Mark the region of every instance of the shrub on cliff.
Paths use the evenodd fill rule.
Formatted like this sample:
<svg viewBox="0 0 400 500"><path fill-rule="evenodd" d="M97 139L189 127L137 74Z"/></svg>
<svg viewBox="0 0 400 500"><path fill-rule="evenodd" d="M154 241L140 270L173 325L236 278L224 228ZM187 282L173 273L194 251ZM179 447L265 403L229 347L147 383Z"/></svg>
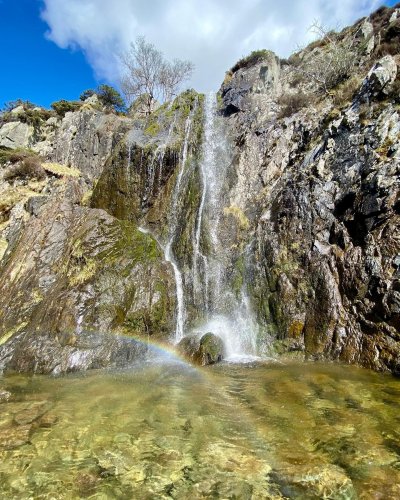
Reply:
<svg viewBox="0 0 400 500"><path fill-rule="evenodd" d="M283 118L291 116L296 113L301 109L305 107L310 104L311 100L310 96L301 92L293 94L284 94L279 98L278 103L281 107L281 109L278 115L278 118Z"/></svg>
<svg viewBox="0 0 400 500"><path fill-rule="evenodd" d="M80 100L83 101L84 101L89 98L93 96L94 95L96 95L96 91L92 89L88 89L84 91L83 91L80 96Z"/></svg>
<svg viewBox="0 0 400 500"><path fill-rule="evenodd" d="M8 181L12 181L16 179L30 179L34 178L38 180L42 180L46 177L46 173L42 166L39 158L34 156L28 156L18 163L9 168L4 174L4 180Z"/></svg>
<svg viewBox="0 0 400 500"><path fill-rule="evenodd" d="M120 93L114 88L108 85L102 84L104 85L100 85L96 91L96 93L101 103L108 108L112 108L116 111L120 111L121 112L126 110L125 102Z"/></svg>
<svg viewBox="0 0 400 500"><path fill-rule="evenodd" d="M335 33L327 30L318 23L314 23L310 29L321 38L321 42L316 44L317 50L314 48L315 53L311 55L304 66L298 70L303 73L305 77L314 83L319 91L326 94L330 94L330 91L350 76L357 60L356 38L355 34L349 35L342 39Z"/></svg>
<svg viewBox="0 0 400 500"><path fill-rule="evenodd" d="M31 102L26 100L18 99L16 100L7 102L4 106L0 114L0 126L5 123L18 121L24 123L26 123L35 127L40 126L45 121L52 116L54 112L37 106Z"/></svg>
<svg viewBox="0 0 400 500"><path fill-rule="evenodd" d="M240 69L250 67L264 60L268 59L271 53L270 51L264 49L262 50L257 50L253 51L247 56L240 59L229 71L232 75Z"/></svg>
<svg viewBox="0 0 400 500"><path fill-rule="evenodd" d="M51 105L51 106L56 113L61 117L64 117L67 112L79 110L82 104L80 102L74 101L60 100L55 102L54 101Z"/></svg>
<svg viewBox="0 0 400 500"><path fill-rule="evenodd" d="M35 108L35 104L28 100L18 99L16 100L5 102L2 112L10 112L14 109L21 106L25 109L23 110L31 109Z"/></svg>
<svg viewBox="0 0 400 500"><path fill-rule="evenodd" d="M80 96L80 100L84 101L94 95L96 95L99 100L105 107L109 109L113 109L117 112L126 112L126 107L125 102L122 96L116 89L111 86L105 84L101 84L97 89L88 89L83 92Z"/></svg>

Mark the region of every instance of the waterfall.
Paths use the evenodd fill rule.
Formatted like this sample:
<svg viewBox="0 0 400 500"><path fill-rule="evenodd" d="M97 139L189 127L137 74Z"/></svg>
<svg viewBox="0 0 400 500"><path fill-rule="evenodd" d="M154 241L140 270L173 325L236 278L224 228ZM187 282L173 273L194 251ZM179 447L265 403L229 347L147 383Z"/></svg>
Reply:
<svg viewBox="0 0 400 500"><path fill-rule="evenodd" d="M184 292L184 285L182 273L176 260L173 251L173 245L176 239L179 226L179 202L183 189L183 178L188 154L189 142L192 125L193 116L196 110L197 101L186 119L185 125L184 140L179 164L179 168L173 192L170 212L168 218L168 231L167 242L164 244L158 239L146 228L139 227L140 231L151 235L155 238L160 247L163 251L165 261L170 263L173 269L176 289L176 326L173 341L177 344L184 336L184 328L186 317L186 312ZM175 117L173 123L170 128L167 139L169 141L172 129L175 123ZM166 142L162 151L162 156L160 164L163 160L165 152ZM150 174L153 174L151 169Z"/></svg>
<svg viewBox="0 0 400 500"><path fill-rule="evenodd" d="M202 299L205 311L205 323L195 330L201 333L210 331L220 336L224 342L228 358L236 359L256 354L256 345L257 327L251 307L245 282L239 294L235 293L231 288L227 274L227 268L229 264L229 251L221 240L221 230L220 223L225 203L227 203L227 172L232 162L232 158L225 135L223 120L217 113L216 94L208 94L205 99L204 118L204 136L202 158L199 166L202 189L193 242L193 280L194 298L196 302ZM201 251L202 242L206 243L207 251ZM247 263L245 255L245 267Z"/></svg>
<svg viewBox="0 0 400 500"><path fill-rule="evenodd" d="M172 266L176 290L176 324L172 339L176 344L186 335L187 312L186 305L191 300L203 320L202 324L193 330L200 335L210 331L221 337L225 346L227 359L237 360L254 356L256 352L257 324L254 318L247 287L249 280L245 270L250 268L251 247L249 243L242 253L244 271L241 289L232 286L232 251L227 243L227 218L223 219L224 209L230 206L229 193L229 170L232 164L232 149L227 141L224 120L217 112L217 103L215 93L205 97L204 112L204 135L200 161L197 163L201 185L200 198L194 223L191 229L193 254L191 269L182 269L175 253L178 237L184 230L183 226L188 223L182 212L182 205L185 198L189 180L193 171L188 165L189 147L194 115L196 111L197 102L185 120L184 137L167 215L168 225L166 233L163 237L154 235L147 229L139 228L142 232L151 233L163 251L165 260ZM161 170L165 152L175 122L175 118L164 144L158 147L147 170L147 184L153 185L157 177L155 163L159 164L158 178L161 182ZM188 297L191 288L185 286L192 282L193 297Z"/></svg>
<svg viewBox="0 0 400 500"><path fill-rule="evenodd" d="M177 301L176 316L175 343L178 343L184 336L184 328L186 317L186 311L184 295L183 280L182 274L173 254L172 246L175 241L177 232L179 219L178 212L178 205L182 189L182 181L187 159L189 141L191 130L193 115L196 110L197 102L186 119L185 128L185 133L180 164L178 173L173 193L171 210L169 218L169 223L168 240L164 250L165 260L170 263L173 267L176 286L176 293Z"/></svg>

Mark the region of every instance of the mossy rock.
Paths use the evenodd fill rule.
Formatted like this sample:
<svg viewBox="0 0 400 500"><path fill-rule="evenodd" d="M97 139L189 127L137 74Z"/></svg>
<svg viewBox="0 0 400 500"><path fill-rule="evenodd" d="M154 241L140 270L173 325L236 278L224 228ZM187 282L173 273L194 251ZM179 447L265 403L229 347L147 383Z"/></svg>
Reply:
<svg viewBox="0 0 400 500"><path fill-rule="evenodd" d="M179 352L181 353L190 361L201 366L210 365L222 361L224 354L224 346L222 341L219 337L212 333L208 332L200 338L198 334L194 334L184 337L179 343L177 347Z"/></svg>

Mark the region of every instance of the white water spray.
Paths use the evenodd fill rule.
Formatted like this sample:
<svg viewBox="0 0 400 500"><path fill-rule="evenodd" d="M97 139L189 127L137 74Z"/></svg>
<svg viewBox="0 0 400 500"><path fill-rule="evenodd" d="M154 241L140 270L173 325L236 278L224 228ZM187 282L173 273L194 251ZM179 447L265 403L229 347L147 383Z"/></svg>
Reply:
<svg viewBox="0 0 400 500"><path fill-rule="evenodd" d="M202 294L206 312L206 320L196 331L203 333L210 331L221 337L224 342L228 359L247 359L256 353L257 324L256 324L245 285L244 284L238 297L231 288L227 271L229 256L220 236L220 222L227 193L226 184L227 171L232 161L223 127L222 118L217 115L217 106L215 94L209 94L205 99L204 120L204 132L203 153L200 168L202 191L194 234L193 251L193 285L195 300ZM207 243L208 251L201 253L201 244L204 239Z"/></svg>

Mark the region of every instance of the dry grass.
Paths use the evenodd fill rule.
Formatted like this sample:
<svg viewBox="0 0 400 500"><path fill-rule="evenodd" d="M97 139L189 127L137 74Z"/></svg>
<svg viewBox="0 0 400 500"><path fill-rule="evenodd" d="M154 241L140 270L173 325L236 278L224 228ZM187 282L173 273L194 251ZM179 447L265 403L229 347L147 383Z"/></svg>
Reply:
<svg viewBox="0 0 400 500"><path fill-rule="evenodd" d="M312 101L311 96L302 92L300 92L293 94L285 94L279 98L278 104L282 107L278 116L279 119L289 117L296 113L301 109L309 105Z"/></svg>
<svg viewBox="0 0 400 500"><path fill-rule="evenodd" d="M4 174L3 179L9 182L18 179L33 179L42 180L46 177L46 173L42 166L39 157L30 156L23 159L17 163L8 168Z"/></svg>
<svg viewBox="0 0 400 500"><path fill-rule="evenodd" d="M49 173L58 177L81 177L81 172L77 168L71 167L61 164L49 162L46 162L42 164L44 170Z"/></svg>
<svg viewBox="0 0 400 500"><path fill-rule="evenodd" d="M339 108L351 102L355 94L359 89L361 85L362 81L361 76L353 76L337 87L334 92L332 97L334 105Z"/></svg>

